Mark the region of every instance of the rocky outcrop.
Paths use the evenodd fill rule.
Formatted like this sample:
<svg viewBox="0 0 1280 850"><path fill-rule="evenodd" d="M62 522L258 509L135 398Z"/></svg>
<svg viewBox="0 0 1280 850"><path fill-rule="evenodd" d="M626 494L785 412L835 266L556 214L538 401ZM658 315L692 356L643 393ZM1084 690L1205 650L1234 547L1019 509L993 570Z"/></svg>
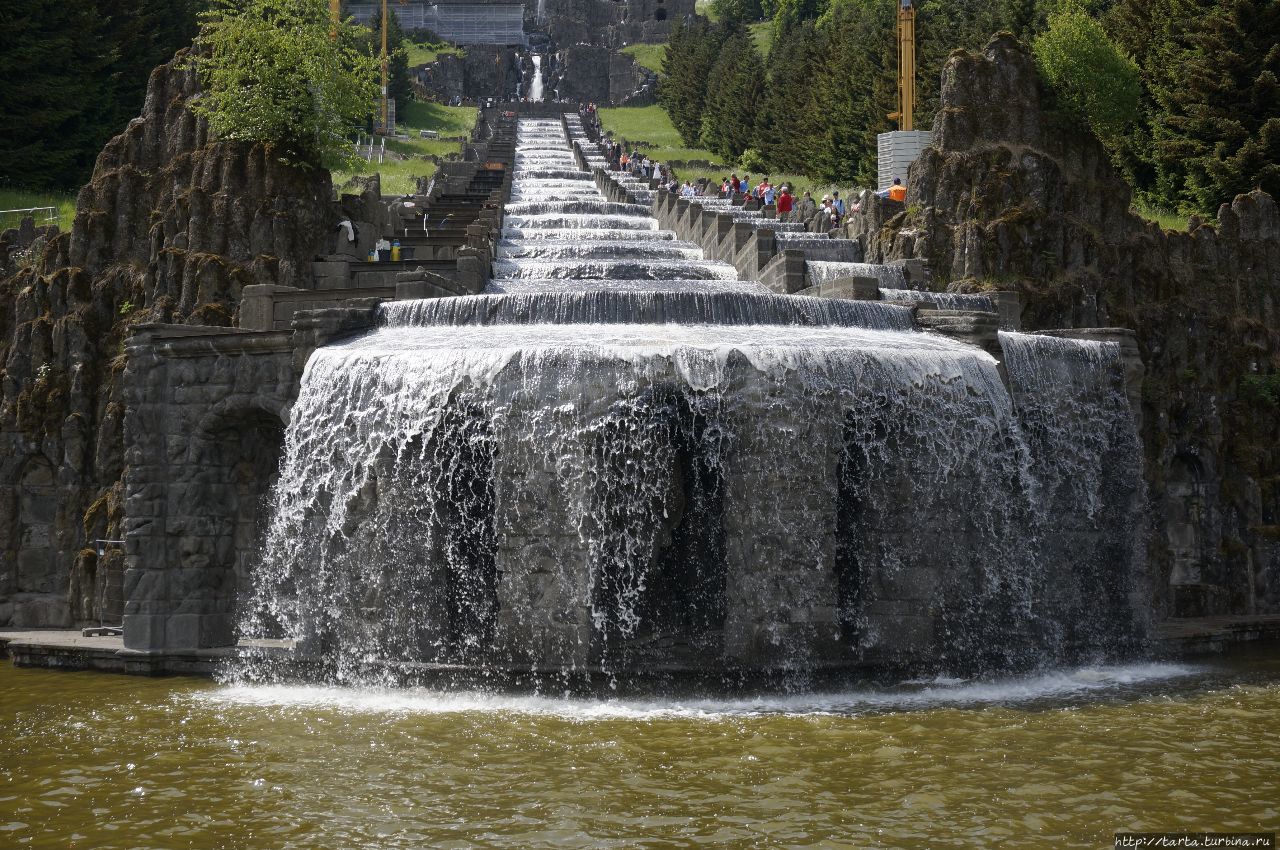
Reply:
<svg viewBox="0 0 1280 850"><path fill-rule="evenodd" d="M464 55L443 55L435 62L415 70L415 79L423 93L447 101L455 97L479 100L490 98L508 100L518 98L521 81L520 54L512 48L481 45L467 46Z"/></svg>
<svg viewBox="0 0 1280 850"><path fill-rule="evenodd" d="M33 217L24 216L18 227L6 229L0 233L0 279L7 277L25 265L29 265L33 259L42 253L44 245L60 232L57 224L37 226Z"/></svg>
<svg viewBox="0 0 1280 850"><path fill-rule="evenodd" d="M607 48L578 45L560 51L555 65L556 73L551 85L566 101L621 105L646 105L653 102L656 90L656 75L639 65L630 55L613 51Z"/></svg>
<svg viewBox="0 0 1280 850"><path fill-rule="evenodd" d="M91 182L80 192L73 231L50 240L36 263L0 283L0 612L0 626L65 626L77 622L118 619L121 601L121 550L96 541L122 538L123 412L120 377L125 364L124 341L130 327L147 321L229 326L236 322L241 290L252 283L310 287L312 259L326 250L332 219L329 173L288 166L267 146L211 141L206 125L186 107L198 84L182 53L152 74L143 111L99 156Z"/></svg>
<svg viewBox="0 0 1280 850"><path fill-rule="evenodd" d="M846 234L862 242L869 262L921 257L952 291L1017 290L1022 296L1024 329L1121 326L1135 330L1147 371L1143 395L1143 430L1151 521L1148 567L1156 613L1178 615L1280 611L1280 259L1280 214L1272 197L1255 191L1221 207L1215 226L1193 219L1187 232L1165 231L1131 213L1131 192L1111 166L1102 145L1076 122L1054 110L1027 51L1011 37L997 36L980 55L954 54L943 71L941 110L934 123L934 141L910 169L905 206L872 202L864 214L851 216Z"/></svg>

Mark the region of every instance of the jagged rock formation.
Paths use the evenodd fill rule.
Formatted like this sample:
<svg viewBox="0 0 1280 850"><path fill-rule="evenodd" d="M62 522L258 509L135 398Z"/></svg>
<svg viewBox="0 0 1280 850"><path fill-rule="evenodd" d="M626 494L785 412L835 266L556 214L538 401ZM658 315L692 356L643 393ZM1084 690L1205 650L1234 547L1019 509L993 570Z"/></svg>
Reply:
<svg viewBox="0 0 1280 850"><path fill-rule="evenodd" d="M73 232L51 239L37 263L0 283L0 597L0 626L57 626L118 616L122 598L120 549L109 546L100 560L94 541L122 538L123 468L121 374L124 367L123 342L131 325L156 321L229 326L236 321L241 289L255 283L311 286L311 261L325 250L333 220L329 173L286 166L268 147L211 141L205 124L186 107L198 84L182 53L151 75L143 112L99 156L91 182L80 192Z"/></svg>
<svg viewBox="0 0 1280 850"><path fill-rule="evenodd" d="M515 99L518 95L521 79L519 53L513 48L482 45L468 46L463 56L444 54L435 62L419 68L415 74L417 82L428 93L444 100L455 98L481 98L490 97L506 100Z"/></svg>
<svg viewBox="0 0 1280 850"><path fill-rule="evenodd" d="M561 50L551 85L565 101L592 102L619 105L646 105L654 101L657 80L656 75L641 66L629 55L601 47L578 45Z"/></svg>
<svg viewBox="0 0 1280 850"><path fill-rule="evenodd" d="M1221 207L1216 227L1193 219L1188 232L1166 232L1130 212L1131 192L1112 168L1100 143L1077 123L1053 111L1028 52L1010 36L997 36L980 55L956 53L944 67L941 111L934 122L934 141L910 169L905 208L878 203L850 221L847 235L861 239L869 261L927 258L936 281L949 281L952 291L1018 290L1022 295L1024 329L1121 325L1136 330L1147 370L1143 400L1146 465L1150 505L1149 573L1156 612L1178 615L1280 611L1280 289L1280 219L1274 199L1257 191Z"/></svg>

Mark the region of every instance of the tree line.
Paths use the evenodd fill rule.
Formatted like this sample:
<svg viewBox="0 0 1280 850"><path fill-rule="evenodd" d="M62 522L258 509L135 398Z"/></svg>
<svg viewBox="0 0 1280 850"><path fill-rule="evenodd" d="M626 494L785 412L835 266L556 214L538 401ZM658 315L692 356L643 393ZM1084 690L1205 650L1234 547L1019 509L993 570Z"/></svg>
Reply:
<svg viewBox="0 0 1280 850"><path fill-rule="evenodd" d="M1213 214L1218 204L1259 186L1280 197L1280 3L1272 0L917 0L917 129L928 129L939 106L940 70L953 49L979 50L994 32L1009 31L1031 45L1056 108L1073 113L1093 128L1143 202L1155 207ZM716 0L719 22L697 17L675 24L668 45L659 97L687 146L703 147L752 169L802 173L822 181L870 185L875 182L876 135L897 128L887 116L897 109L896 3L891 0ZM772 47L762 61L748 25L760 19L773 31Z"/></svg>
<svg viewBox="0 0 1280 850"><path fill-rule="evenodd" d="M150 72L191 41L197 30L196 16L203 4L195 0L8 0L0 6L0 141L0 182L35 190L73 190L86 183L101 147L140 113Z"/></svg>
<svg viewBox="0 0 1280 850"><path fill-rule="evenodd" d="M200 14L214 4L207 0L3 0L0 11L0 185L43 191L75 191L89 180L96 157L108 140L140 114L150 73L184 47L191 45L200 28ZM392 95L403 100L411 95L405 51L398 49L405 34L393 14L390 24ZM281 7L297 7L299 13L328 15L326 0L292 0ZM363 28L355 34L359 49L367 55L377 55L381 40Z"/></svg>

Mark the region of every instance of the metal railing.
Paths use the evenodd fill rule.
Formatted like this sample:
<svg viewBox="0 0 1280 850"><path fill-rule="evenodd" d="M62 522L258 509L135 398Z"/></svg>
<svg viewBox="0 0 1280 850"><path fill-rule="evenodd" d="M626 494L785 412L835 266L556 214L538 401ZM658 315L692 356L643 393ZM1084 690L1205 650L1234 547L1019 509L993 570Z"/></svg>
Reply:
<svg viewBox="0 0 1280 850"><path fill-rule="evenodd" d="M30 216L34 219L36 213L45 213L43 221L37 221L37 226L44 226L58 224L60 219L57 207L51 206L46 206L42 207L24 208L6 210L0 210L0 222L4 222L4 217L8 215L21 214L19 219Z"/></svg>

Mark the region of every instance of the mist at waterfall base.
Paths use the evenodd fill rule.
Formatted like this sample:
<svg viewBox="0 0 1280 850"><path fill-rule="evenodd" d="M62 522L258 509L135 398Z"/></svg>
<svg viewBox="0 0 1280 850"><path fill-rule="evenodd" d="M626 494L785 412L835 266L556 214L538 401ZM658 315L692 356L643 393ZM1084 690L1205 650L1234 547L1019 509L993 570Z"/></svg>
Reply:
<svg viewBox="0 0 1280 850"><path fill-rule="evenodd" d="M687 679L708 690L817 687L844 673L976 677L1112 661L1137 653L1144 641L1140 452L1114 344L1002 333L1007 388L996 360L978 348L912 329L909 310L899 305L773 295L662 230L643 206L607 202L570 144L582 131L570 120L520 122L513 188L487 294L385 305L379 330L314 352L292 413L262 559L242 597L242 636L294 640L290 656L250 651L230 674L240 681L271 681L306 671L324 682L389 684L409 679L503 686L518 682L553 693L587 684L662 692Z"/></svg>

